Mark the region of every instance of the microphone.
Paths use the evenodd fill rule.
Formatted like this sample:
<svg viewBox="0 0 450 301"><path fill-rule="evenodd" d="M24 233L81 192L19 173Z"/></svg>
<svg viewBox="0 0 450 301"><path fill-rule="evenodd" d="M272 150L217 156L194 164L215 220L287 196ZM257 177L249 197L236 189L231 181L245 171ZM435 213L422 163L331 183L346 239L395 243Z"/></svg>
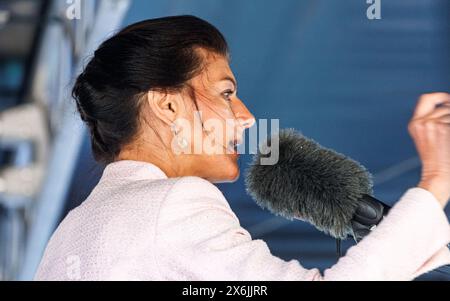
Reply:
<svg viewBox="0 0 450 301"><path fill-rule="evenodd" d="M268 139L267 143L263 144L247 170L245 181L247 191L261 208L267 209L273 213L291 220L298 219L308 222L321 231L334 237L339 240L353 237L356 242L360 241L375 228L391 208L373 197L373 184L371 175L361 164L339 153L323 147L316 142L300 134L292 129L281 130L279 134ZM262 165L260 160L271 156L274 148L269 147L272 141L279 141L279 161L274 165Z"/></svg>

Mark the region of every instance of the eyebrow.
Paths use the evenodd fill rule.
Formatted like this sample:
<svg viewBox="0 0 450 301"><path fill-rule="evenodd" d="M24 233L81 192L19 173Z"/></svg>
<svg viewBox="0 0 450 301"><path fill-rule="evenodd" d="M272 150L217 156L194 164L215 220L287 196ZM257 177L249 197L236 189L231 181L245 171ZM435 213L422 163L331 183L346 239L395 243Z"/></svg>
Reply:
<svg viewBox="0 0 450 301"><path fill-rule="evenodd" d="M231 77L230 76L226 76L220 81L224 81L227 80L233 83L235 89L237 90L237 84L235 80Z"/></svg>

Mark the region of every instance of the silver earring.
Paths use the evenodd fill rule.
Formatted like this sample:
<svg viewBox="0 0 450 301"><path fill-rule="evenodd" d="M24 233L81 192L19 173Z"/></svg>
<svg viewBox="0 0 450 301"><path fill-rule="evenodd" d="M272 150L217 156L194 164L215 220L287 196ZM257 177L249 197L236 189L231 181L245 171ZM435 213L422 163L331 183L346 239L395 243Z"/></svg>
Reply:
<svg viewBox="0 0 450 301"><path fill-rule="evenodd" d="M175 136L178 135L179 131L178 128L175 123L172 123L171 126L171 130L172 132Z"/></svg>
<svg viewBox="0 0 450 301"><path fill-rule="evenodd" d="M171 126L171 130L173 133L176 139L177 144L181 149L185 149L188 145L188 141L183 137L179 137L178 135L180 131L174 122Z"/></svg>

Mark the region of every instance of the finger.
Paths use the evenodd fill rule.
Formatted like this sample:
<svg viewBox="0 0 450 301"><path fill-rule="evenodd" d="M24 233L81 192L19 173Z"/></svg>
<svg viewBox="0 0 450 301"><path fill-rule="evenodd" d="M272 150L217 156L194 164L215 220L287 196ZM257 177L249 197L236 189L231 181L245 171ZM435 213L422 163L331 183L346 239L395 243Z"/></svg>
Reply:
<svg viewBox="0 0 450 301"><path fill-rule="evenodd" d="M450 124L450 114L446 115L445 115L435 120L437 121L437 122Z"/></svg>
<svg viewBox="0 0 450 301"><path fill-rule="evenodd" d="M438 105L446 103L450 103L450 94L446 93L433 93L431 94L426 94L421 96L416 107L414 114L414 118L420 118L425 116L431 113L436 107Z"/></svg>
<svg viewBox="0 0 450 301"><path fill-rule="evenodd" d="M450 114L450 106L448 105L444 105L435 109L429 114L422 118L425 119L436 119L446 115Z"/></svg>

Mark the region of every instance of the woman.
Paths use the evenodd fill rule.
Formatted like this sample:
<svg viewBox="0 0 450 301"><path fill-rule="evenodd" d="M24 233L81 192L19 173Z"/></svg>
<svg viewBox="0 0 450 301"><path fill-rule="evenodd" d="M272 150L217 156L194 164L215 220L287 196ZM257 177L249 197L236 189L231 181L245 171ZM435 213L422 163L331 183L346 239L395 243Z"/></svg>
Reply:
<svg viewBox="0 0 450 301"><path fill-rule="evenodd" d="M207 22L191 16L178 16L145 21L128 27L102 44L77 80L73 92L81 117L89 127L95 159L108 164L99 183L85 202L68 214L51 238L35 278L39 280L350 280L408 280L441 265L450 263L450 256L446 246L450 239L450 228L443 210L450 196L450 96L445 93L423 95L410 127L423 163L423 177L418 187L409 190L374 231L322 275L317 269L307 270L294 260L287 262L273 256L263 241L254 239L244 230L222 194L212 183L234 181L239 175L236 148L245 129L252 126L256 120L237 96L237 84L229 65L227 44L219 31ZM196 141L202 141L199 152Z"/></svg>

